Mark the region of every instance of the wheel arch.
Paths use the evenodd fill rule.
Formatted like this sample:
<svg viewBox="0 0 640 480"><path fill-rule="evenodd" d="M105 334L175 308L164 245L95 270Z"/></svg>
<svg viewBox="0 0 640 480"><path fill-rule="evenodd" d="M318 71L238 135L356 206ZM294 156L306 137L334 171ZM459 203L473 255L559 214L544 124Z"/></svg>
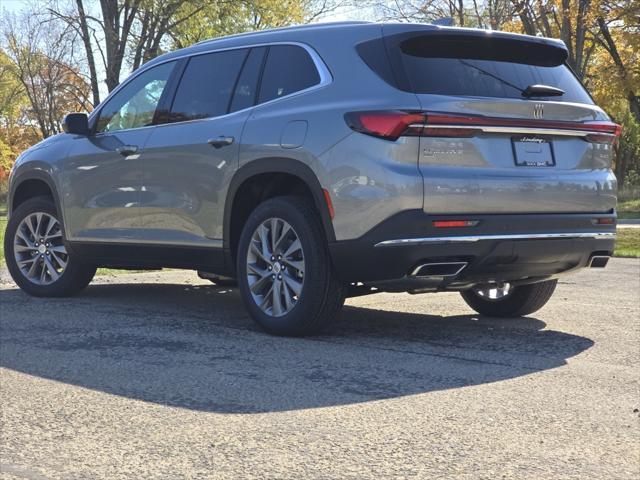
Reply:
<svg viewBox="0 0 640 480"><path fill-rule="evenodd" d="M238 207L238 194L242 193L244 186L258 178L265 178L270 175L277 177L278 175L296 178L308 191L320 216L324 232L329 243L335 241L335 234L331 218L320 181L310 167L300 161L289 158L269 157L252 161L238 169L231 180L227 193L225 204L223 224L223 245L232 267L234 243L232 236L233 232L232 225L234 209ZM270 187L266 187L267 192Z"/></svg>
<svg viewBox="0 0 640 480"><path fill-rule="evenodd" d="M51 197L60 216L63 216L61 205L57 189L54 181L49 174L41 170L33 170L18 175L16 178L12 179L9 194L7 200L7 216L10 216L20 204L29 199L34 197L47 195Z"/></svg>

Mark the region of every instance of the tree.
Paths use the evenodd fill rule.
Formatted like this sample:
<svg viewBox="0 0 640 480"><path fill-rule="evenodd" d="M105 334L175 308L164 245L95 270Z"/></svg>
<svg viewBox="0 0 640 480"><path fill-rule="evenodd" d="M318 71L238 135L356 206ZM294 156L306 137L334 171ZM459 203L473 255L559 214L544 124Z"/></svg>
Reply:
<svg viewBox="0 0 640 480"><path fill-rule="evenodd" d="M37 126L41 135L45 137L61 132L61 120L68 111L91 110L90 88L80 73L73 54L76 37L71 30L50 22L43 22L36 16L23 14L18 17L8 17L3 25L3 33L7 54L13 63L12 74L21 85L31 107L28 116L28 121Z"/></svg>

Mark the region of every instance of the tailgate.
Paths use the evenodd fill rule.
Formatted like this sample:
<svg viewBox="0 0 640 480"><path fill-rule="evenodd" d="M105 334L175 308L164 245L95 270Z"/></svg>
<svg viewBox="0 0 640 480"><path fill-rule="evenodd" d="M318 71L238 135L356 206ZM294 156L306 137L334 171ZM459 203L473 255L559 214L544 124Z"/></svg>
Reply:
<svg viewBox="0 0 640 480"><path fill-rule="evenodd" d="M526 103L521 101L464 99L421 99L425 105L440 112L465 112L463 127L473 127L474 115L477 128L472 137L454 137L424 136L420 138L419 166L424 182L424 211L435 214L470 213L542 213L607 212L616 206L616 180L610 168L613 150L609 135L599 135L599 121L580 125L585 119L594 120L602 113L596 107L547 102ZM431 115L431 122L427 113L427 128L448 119L448 128L456 127L456 115ZM549 121L532 119L534 108L542 111Z"/></svg>
<svg viewBox="0 0 640 480"><path fill-rule="evenodd" d="M417 94L425 121L413 126L413 131L420 129L419 167L424 179L424 211L433 214L473 213L541 213L606 212L615 208L616 179L610 169L614 143L619 130L596 105L565 63L567 54L564 44L552 40L505 34L454 29L418 28L414 31L397 33L397 26L385 29L385 43L399 88Z"/></svg>

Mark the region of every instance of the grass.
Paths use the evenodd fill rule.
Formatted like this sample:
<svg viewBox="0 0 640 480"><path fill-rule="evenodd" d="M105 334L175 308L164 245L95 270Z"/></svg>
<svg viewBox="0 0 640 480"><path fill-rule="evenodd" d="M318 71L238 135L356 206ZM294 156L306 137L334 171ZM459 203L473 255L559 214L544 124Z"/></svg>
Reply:
<svg viewBox="0 0 640 480"><path fill-rule="evenodd" d="M617 233L616 248L615 246L614 256L621 257L625 257L640 258L640 228L618 228Z"/></svg>
<svg viewBox="0 0 640 480"><path fill-rule="evenodd" d="M640 198L636 198L620 202L617 207L618 217L624 219L640 219Z"/></svg>

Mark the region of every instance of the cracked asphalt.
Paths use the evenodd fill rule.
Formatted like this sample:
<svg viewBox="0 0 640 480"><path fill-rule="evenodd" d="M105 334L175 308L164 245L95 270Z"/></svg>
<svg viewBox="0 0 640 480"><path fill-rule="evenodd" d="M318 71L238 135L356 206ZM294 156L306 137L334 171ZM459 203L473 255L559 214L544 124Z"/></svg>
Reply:
<svg viewBox="0 0 640 480"><path fill-rule="evenodd" d="M273 338L256 329L244 311L237 291L218 288L190 272L170 271L100 277L81 295L68 299L35 299L20 292L2 270L0 274L0 477L6 479L65 479L300 478L619 479L640 479L640 260L614 258L605 270L587 270L563 278L550 303L528 319L492 319L476 316L455 293L425 295L383 294L350 299L338 323L328 334L310 339Z"/></svg>

